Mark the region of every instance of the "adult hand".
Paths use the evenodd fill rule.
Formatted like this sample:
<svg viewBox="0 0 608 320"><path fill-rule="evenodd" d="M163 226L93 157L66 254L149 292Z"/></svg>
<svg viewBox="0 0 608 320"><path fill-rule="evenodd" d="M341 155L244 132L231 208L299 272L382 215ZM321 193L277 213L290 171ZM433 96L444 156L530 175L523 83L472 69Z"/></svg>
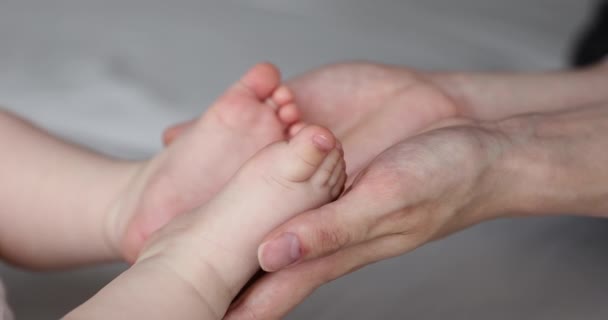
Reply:
<svg viewBox="0 0 608 320"><path fill-rule="evenodd" d="M576 213L587 215L606 215L608 208L608 174L604 166L608 161L608 105L543 115L531 115L495 122L453 121L394 145L378 156L357 178L348 192L338 201L294 218L269 235L259 251L260 264L270 273L255 282L233 306L226 320L280 319L321 285L368 264L405 253L423 244L484 220L511 214L526 215Z"/></svg>
<svg viewBox="0 0 608 320"><path fill-rule="evenodd" d="M293 89L304 121L329 127L342 140L349 174L355 176L380 153L394 144L444 119L455 116L458 111L457 105L448 92L440 87L425 75L406 68L368 63L343 63L323 67L300 76L287 83ZM164 143L168 144L191 125L187 122L168 129L164 135ZM285 309L276 309L281 315L308 294L301 294L286 302ZM273 283L291 291L291 282L282 283L276 280L270 283L270 291ZM313 285L304 289L311 290L318 285ZM380 168L383 163L379 163L375 166ZM362 185L366 185L366 181L362 181ZM256 297L255 292L250 297Z"/></svg>
<svg viewBox="0 0 608 320"><path fill-rule="evenodd" d="M264 269L271 272L256 281L233 306L226 320L280 319L320 286L371 263L403 254L427 242L498 214L506 201L513 174L501 166L502 160L512 147L510 141L493 128L469 124L434 130L396 144L382 153L364 170L357 176L353 184L341 199L322 208L301 214L271 233L259 250L259 259ZM501 191L494 186L500 181Z"/></svg>

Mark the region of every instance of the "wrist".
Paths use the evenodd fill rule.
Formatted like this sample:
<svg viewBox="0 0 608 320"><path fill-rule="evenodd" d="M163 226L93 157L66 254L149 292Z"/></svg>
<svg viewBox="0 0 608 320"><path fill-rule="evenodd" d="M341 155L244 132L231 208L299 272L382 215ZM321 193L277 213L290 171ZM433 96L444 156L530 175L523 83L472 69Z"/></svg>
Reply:
<svg viewBox="0 0 608 320"><path fill-rule="evenodd" d="M521 215L549 215L572 214L595 216L607 215L608 209L608 176L604 167L608 160L608 152L601 132L593 133L594 122L606 122L592 108L590 114L584 114L588 111L524 116L501 121L496 123L511 143L510 149L500 162L500 167L508 186L507 195L508 204L504 206L503 214Z"/></svg>

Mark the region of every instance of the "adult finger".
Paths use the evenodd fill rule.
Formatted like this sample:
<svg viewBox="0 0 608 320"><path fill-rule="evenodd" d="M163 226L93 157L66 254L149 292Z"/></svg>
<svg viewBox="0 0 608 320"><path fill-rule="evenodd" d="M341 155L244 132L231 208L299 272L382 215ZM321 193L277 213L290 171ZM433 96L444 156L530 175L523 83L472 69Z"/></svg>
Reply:
<svg viewBox="0 0 608 320"><path fill-rule="evenodd" d="M341 249L364 242L375 237L370 228L374 221L376 209L371 203L353 193L347 193L345 196L332 203L318 209L301 214L276 229L267 237L258 250L258 258L263 270L270 272L274 272L291 265L331 254Z"/></svg>

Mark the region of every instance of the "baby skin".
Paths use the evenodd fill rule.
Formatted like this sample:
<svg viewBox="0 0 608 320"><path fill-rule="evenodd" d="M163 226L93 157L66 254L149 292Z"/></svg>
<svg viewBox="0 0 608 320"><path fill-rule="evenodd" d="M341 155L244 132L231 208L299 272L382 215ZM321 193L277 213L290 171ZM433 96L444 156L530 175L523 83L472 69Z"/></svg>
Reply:
<svg viewBox="0 0 608 320"><path fill-rule="evenodd" d="M210 107L208 111L188 127L172 145L148 161L126 161L105 156L56 138L14 114L0 109L0 146L13 152L3 154L0 175L7 183L0 185L0 258L19 266L43 270L76 266L125 259L133 263L149 237L178 214L191 211L205 203L225 185L243 163L264 147L292 136L299 121L299 113L290 90L282 86L279 71L272 64L259 64L252 68Z"/></svg>
<svg viewBox="0 0 608 320"><path fill-rule="evenodd" d="M340 145L331 132L316 126L302 127L291 92L281 84L278 70L270 64L261 64L249 71L234 85L199 119L180 134L167 149L147 162L132 162L108 157L58 139L17 116L5 111L0 111L0 144L10 152L4 155L0 176L11 183L1 184L0 237L0 257L16 265L43 270L116 260L125 257L136 264L72 314L68 318L162 318L219 319L238 291L258 268L256 249L263 237L274 228L294 215L322 205L340 195L345 179L343 155Z"/></svg>
<svg viewBox="0 0 608 320"><path fill-rule="evenodd" d="M83 305L68 315L67 319L121 318L174 319L221 319L238 292L259 269L257 249L264 236L279 225L295 215L321 206L342 194L346 179L345 166L341 145L330 131L321 127L298 125L298 113L291 92L280 84L279 72L272 65L262 64L253 68L199 119L179 136L165 151L140 167L128 187L126 196L120 198L111 211L109 230L115 230L116 247L135 264Z"/></svg>
<svg viewBox="0 0 608 320"><path fill-rule="evenodd" d="M242 164L262 148L274 142L284 140L288 137L290 128L299 120L299 113L293 101L293 96L290 90L280 84L280 76L278 70L272 64L259 64L249 71L220 98L169 147L150 161L141 166L127 188L129 194L117 201L111 210L107 228L111 244L127 261L134 262L149 236L178 214L196 208L204 203L220 190Z"/></svg>
<svg viewBox="0 0 608 320"><path fill-rule="evenodd" d="M68 315L66 319L222 319L230 304L240 290L259 268L256 250L265 235L279 225L295 215L321 206L331 201L341 194L346 178L343 153L332 133L322 127L306 126L288 141L284 140L269 145L256 154L239 169L221 191L200 207L177 217L153 235L132 267L99 292L96 296Z"/></svg>

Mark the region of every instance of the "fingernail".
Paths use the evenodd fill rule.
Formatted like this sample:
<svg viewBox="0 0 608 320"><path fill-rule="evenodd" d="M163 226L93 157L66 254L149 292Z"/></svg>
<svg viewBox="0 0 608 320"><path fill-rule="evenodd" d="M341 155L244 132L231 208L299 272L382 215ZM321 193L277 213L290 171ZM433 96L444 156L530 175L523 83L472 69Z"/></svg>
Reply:
<svg viewBox="0 0 608 320"><path fill-rule="evenodd" d="M263 244L260 249L260 262L262 269L268 272L275 272L295 263L301 256L300 244L297 236L291 233L283 233L281 236Z"/></svg>
<svg viewBox="0 0 608 320"><path fill-rule="evenodd" d="M334 147L329 138L322 134L317 134L313 136L313 141L315 145L323 150L328 151L332 149Z"/></svg>

